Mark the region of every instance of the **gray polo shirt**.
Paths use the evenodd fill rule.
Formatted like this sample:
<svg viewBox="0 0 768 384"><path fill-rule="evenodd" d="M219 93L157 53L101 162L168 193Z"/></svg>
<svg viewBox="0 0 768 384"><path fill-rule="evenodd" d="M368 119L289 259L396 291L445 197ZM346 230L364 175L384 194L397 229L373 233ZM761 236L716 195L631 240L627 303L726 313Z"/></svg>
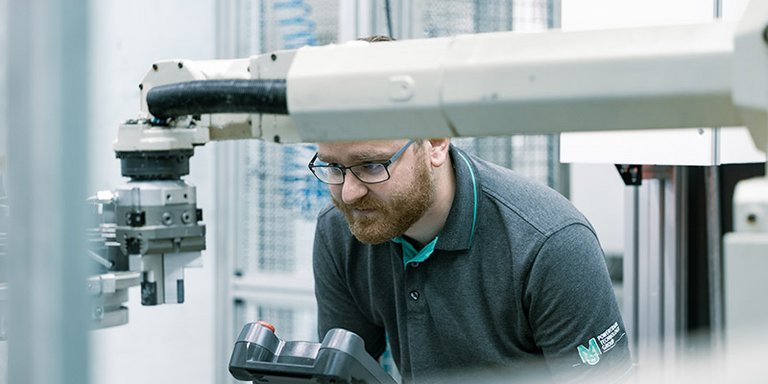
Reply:
<svg viewBox="0 0 768 384"><path fill-rule="evenodd" d="M319 333L321 337L330 329L338 327L353 331L365 340L367 350L374 357L381 356L389 340L394 359L405 381L420 383L440 376L479 370L498 369L507 374L505 382L526 377L523 373L542 374L557 381L580 381L588 378L603 381L619 380L632 368L625 331L597 237L591 225L564 197L547 187L521 177L511 171L467 154L451 145L450 153L456 177L456 193L446 224L439 234L431 254L423 261L404 263L404 244L393 241L375 245L364 244L356 240L349 230L342 213L332 206L319 214L314 247L314 263Z"/></svg>

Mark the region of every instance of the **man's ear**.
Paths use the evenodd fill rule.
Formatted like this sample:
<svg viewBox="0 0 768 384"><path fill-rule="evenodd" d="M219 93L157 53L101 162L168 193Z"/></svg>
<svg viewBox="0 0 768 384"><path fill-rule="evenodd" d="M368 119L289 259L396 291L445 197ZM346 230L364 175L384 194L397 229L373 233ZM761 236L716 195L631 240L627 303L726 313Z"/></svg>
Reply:
<svg viewBox="0 0 768 384"><path fill-rule="evenodd" d="M448 162L449 156L449 148L450 142L449 138L434 138L428 140L429 146L429 151L430 161L433 167L439 167Z"/></svg>

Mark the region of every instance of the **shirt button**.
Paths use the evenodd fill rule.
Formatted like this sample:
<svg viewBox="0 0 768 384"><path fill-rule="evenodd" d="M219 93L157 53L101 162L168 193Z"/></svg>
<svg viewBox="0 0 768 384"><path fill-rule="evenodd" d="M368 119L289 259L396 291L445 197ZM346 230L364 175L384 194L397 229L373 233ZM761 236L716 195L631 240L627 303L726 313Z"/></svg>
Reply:
<svg viewBox="0 0 768 384"><path fill-rule="evenodd" d="M410 297L413 301L417 301L419 299L420 295L420 294L418 291L414 290L409 293Z"/></svg>

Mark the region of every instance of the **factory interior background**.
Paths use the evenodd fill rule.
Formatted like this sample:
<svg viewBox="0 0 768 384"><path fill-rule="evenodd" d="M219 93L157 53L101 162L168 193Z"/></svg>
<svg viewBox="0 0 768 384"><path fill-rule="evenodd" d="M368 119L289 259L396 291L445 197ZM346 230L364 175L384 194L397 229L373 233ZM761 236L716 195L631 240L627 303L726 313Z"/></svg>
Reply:
<svg viewBox="0 0 768 384"><path fill-rule="evenodd" d="M326 187L315 180L305 167L315 148L312 144L279 145L260 141L214 142L196 149L186 182L197 187L198 207L204 208L207 233L201 268L185 269L185 303L177 305L142 306L138 289L130 290L128 324L89 332L88 355L83 357L92 383L235 383L226 368L233 344L244 323L269 318L285 340L317 340L311 262L315 215L330 201ZM85 179L89 196L124 183L112 146L120 122L134 117L139 109L139 83L154 62L167 59L199 60L243 57L276 50L345 42L361 36L388 33L383 0L215 0L183 1L118 0L88 2L89 19L87 40L81 43L88 50L87 111ZM392 0L392 33L399 39L442 37L459 34L514 30L529 33L555 28L572 31L707 22L716 18L739 20L747 0L441 0ZM580 155L568 152L567 141L579 139L546 135L455 139L456 145L554 188L569 198L588 218L599 234L620 305L624 304L623 263L631 231L628 205L636 192L625 185L613 162L579 159ZM10 124L10 61L2 59L11 55L6 26L0 25L0 152L4 169L8 132L21 128ZM706 307L687 304L686 330L707 329ZM8 383L8 341L0 341L0 384ZM686 176L692 184L706 177L702 167L693 167ZM9 0L0 0L0 19L14 18ZM687 299L706 301L706 293L691 291ZM756 171L749 167L737 171L746 173L763 171L765 159ZM696 351L696 345L678 347L678 352ZM706 272L693 271L690 279L702 278ZM571 161L561 163L561 156L571 157Z"/></svg>

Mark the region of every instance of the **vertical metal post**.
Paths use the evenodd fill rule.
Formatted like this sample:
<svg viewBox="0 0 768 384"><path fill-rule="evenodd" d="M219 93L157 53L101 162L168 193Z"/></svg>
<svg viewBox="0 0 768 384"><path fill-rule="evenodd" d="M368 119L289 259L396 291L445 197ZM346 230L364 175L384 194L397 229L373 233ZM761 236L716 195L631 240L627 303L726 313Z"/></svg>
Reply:
<svg viewBox="0 0 768 384"><path fill-rule="evenodd" d="M626 219L628 223L625 243L624 276L624 317L634 358L640 363L669 368L664 374L673 373L674 363L680 351L686 315L687 292L685 286L686 276L686 238L685 169L681 167L645 167L643 171L642 187L631 187L626 194ZM642 372L641 378L653 377L654 372Z"/></svg>
<svg viewBox="0 0 768 384"><path fill-rule="evenodd" d="M570 195L570 164L560 162L560 134L552 134L547 140L552 143L554 150L550 155L553 160L553 164L550 173L553 177L552 184L556 190L568 198ZM562 6L560 0L547 0L547 27L550 29L559 29L561 26L561 12ZM509 11L512 12L512 7Z"/></svg>
<svg viewBox="0 0 768 384"><path fill-rule="evenodd" d="M686 340L684 330L687 319L687 220L687 184L686 180L687 168L679 166L670 167L670 172L663 192L664 196L664 214L662 231L665 235L663 241L663 254L661 270L663 271L662 294L664 299L662 311L664 313L661 326L663 336L662 345L666 362L674 363L679 355ZM674 364L669 365L674 369Z"/></svg>
<svg viewBox="0 0 768 384"><path fill-rule="evenodd" d="M338 12L339 16L339 24L337 42L342 43L357 38L359 34L357 28L357 19L359 4L357 0L339 0Z"/></svg>
<svg viewBox="0 0 768 384"><path fill-rule="evenodd" d="M636 362L638 355L638 312L637 308L638 298L638 288L639 233L638 222L639 212L639 187L635 186L628 186L625 190L625 235L623 263L623 281L622 285L623 299L623 316L629 339L629 344L633 357Z"/></svg>
<svg viewBox="0 0 768 384"><path fill-rule="evenodd" d="M709 307L712 348L720 351L723 341L724 315L723 290L723 264L721 246L721 227L720 223L721 213L721 198L719 190L720 181L718 165L714 165L706 168L706 191L707 199L706 208L707 224L708 258Z"/></svg>
<svg viewBox="0 0 768 384"><path fill-rule="evenodd" d="M638 227L639 231L638 254L638 301L637 305L638 319L636 331L638 335L638 360L642 362L657 362L656 359L661 357L660 345L663 337L661 325L664 314L662 310L663 304L663 298L661 294L663 279L663 273L661 260L663 256L662 242L664 234L662 225L664 213L664 196L662 192L664 187L664 180L654 179L644 179L639 194L639 204Z"/></svg>
<svg viewBox="0 0 768 384"><path fill-rule="evenodd" d="M236 253L239 243L237 227L238 215L236 192L240 190L239 185L240 179L234 175L242 174L238 171L239 164L237 159L243 156L242 149L244 143L231 142L217 143L215 161L216 179L216 185L225 187L217 187L214 192L216 196L216 221L218 228L214 231L216 238L215 258L216 262L215 281L215 306L216 310L215 327L215 341L216 360L214 376L217 382L226 383L231 383L235 381L230 375L228 370L229 358L233 347L233 343L237 336L234 320L234 304L232 300L232 279L234 274Z"/></svg>
<svg viewBox="0 0 768 384"><path fill-rule="evenodd" d="M478 33L485 32L481 28L482 24L483 25L481 16L480 15L483 8L483 1L479 0L474 0L473 11L474 9L473 16L473 32Z"/></svg>
<svg viewBox="0 0 768 384"><path fill-rule="evenodd" d="M237 23L231 22L230 14L234 12L234 5L232 0L217 0L215 12L217 22L215 26L216 40L216 52L217 58L231 58L231 52L236 51L235 40L231 37L235 36ZM226 23L222 22L224 20L230 21Z"/></svg>
<svg viewBox="0 0 768 384"><path fill-rule="evenodd" d="M514 30L515 26L514 19L515 12L514 14L514 4L515 0L507 0L506 3L506 8L507 12L506 19L507 19L506 26L506 30L510 31Z"/></svg>
<svg viewBox="0 0 768 384"><path fill-rule="evenodd" d="M7 65L7 60L0 60L0 384L8 384L8 353L7 330L8 302L7 282L8 276L7 251L7 230L9 223L6 202L6 160L7 149L6 140L8 128L6 101L8 96L6 91ZM7 58L8 54L6 47L7 41L7 23L9 16L7 10L7 1L0 0L0 57Z"/></svg>
<svg viewBox="0 0 768 384"><path fill-rule="evenodd" d="M562 0L547 0L549 10L548 15L548 20L549 28L561 28L562 12Z"/></svg>
<svg viewBox="0 0 768 384"><path fill-rule="evenodd" d="M718 19L722 17L722 11L723 5L722 0L714 0L714 4L713 2L714 8L714 15L715 19Z"/></svg>
<svg viewBox="0 0 768 384"><path fill-rule="evenodd" d="M341 43L361 37L369 36L376 33L376 24L374 19L375 15L375 10L379 5L376 0L339 0L339 19L338 34L337 41ZM406 39L411 36L398 36L399 39Z"/></svg>
<svg viewBox="0 0 768 384"><path fill-rule="evenodd" d="M546 139L549 149L548 184L568 199L570 196L570 164L560 162L560 134L551 134Z"/></svg>
<svg viewBox="0 0 768 384"><path fill-rule="evenodd" d="M86 265L85 229L88 138L88 51L89 2L80 0L12 0L9 4L8 76L9 108L8 162L9 166L9 201L11 216L9 263L10 267L9 382L30 384L55 383L89 383L87 338L88 304L85 291Z"/></svg>
<svg viewBox="0 0 768 384"><path fill-rule="evenodd" d="M395 19L397 26L397 30L399 31L398 36L401 39L405 39L410 36L414 36L414 28L417 24L410 22L414 17L413 15L414 9L414 1L410 0L399 0L398 2L399 16Z"/></svg>
<svg viewBox="0 0 768 384"><path fill-rule="evenodd" d="M214 376L216 382L227 383L235 382L228 372L229 357L232 351L233 343L237 336L234 321L234 313L231 290L238 240L238 232L235 224L238 219L236 193L240 179L234 175L240 175L238 159L243 156L242 149L248 143L242 142L222 142L214 145L215 179L218 187L214 190L216 205L215 209L217 228L213 231L216 237L215 260L215 307L216 311L215 324L215 361ZM217 58L230 58L245 57L253 53L261 52L265 40L264 26L260 19L264 12L264 0L218 0L216 6L216 27L217 35L215 45ZM246 22L258 31L250 36L245 31ZM250 6L251 12L247 12L246 2ZM240 21L244 17L245 23Z"/></svg>
<svg viewBox="0 0 768 384"><path fill-rule="evenodd" d="M712 130L712 155L713 165L706 168L706 193L707 197L706 210L707 224L709 303L711 338L713 350L721 350L724 342L724 318L723 261L721 237L721 206L720 183L720 128L715 126ZM722 18L722 0L714 0L714 19Z"/></svg>

